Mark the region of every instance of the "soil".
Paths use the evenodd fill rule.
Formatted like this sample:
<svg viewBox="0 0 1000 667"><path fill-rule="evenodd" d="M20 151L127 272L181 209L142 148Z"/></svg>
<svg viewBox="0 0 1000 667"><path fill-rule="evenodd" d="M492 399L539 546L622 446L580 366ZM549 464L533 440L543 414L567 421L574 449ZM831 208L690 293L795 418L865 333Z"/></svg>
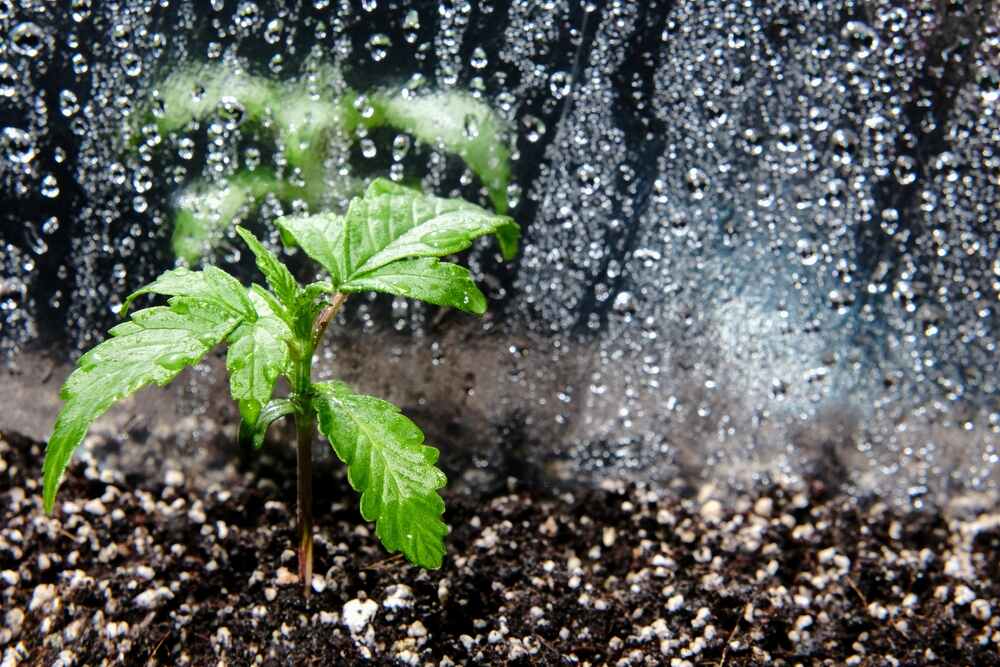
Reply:
<svg viewBox="0 0 1000 667"><path fill-rule="evenodd" d="M875 499L860 500L815 482L798 488L776 484L737 498L663 496L642 485L606 483L602 488L570 490L508 483L487 495L446 494L451 532L444 568L424 572L383 551L370 527L360 520L353 494L340 470L320 463L316 471L316 582L308 601L298 584L293 546L294 461L280 452L246 458L232 483L200 492L177 470L164 470L161 479L130 477L78 461L70 467L53 517L42 515L38 477L43 448L39 443L11 435L0 437L0 586L3 614L0 644L3 665L252 665L451 664L628 665L1000 665L1000 515L981 512L947 519L933 508L906 515Z"/></svg>

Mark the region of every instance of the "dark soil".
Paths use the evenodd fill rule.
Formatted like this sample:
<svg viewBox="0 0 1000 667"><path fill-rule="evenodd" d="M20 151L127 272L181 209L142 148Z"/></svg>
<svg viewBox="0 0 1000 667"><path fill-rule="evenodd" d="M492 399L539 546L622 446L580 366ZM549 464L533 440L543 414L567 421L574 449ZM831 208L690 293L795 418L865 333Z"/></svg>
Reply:
<svg viewBox="0 0 1000 667"><path fill-rule="evenodd" d="M661 497L637 485L562 493L548 489L511 487L488 497L448 496L447 520L453 528L443 569L424 572L383 551L369 526L360 521L353 493L342 475L320 465L316 478L316 590L307 602L294 576L292 461L264 456L241 473L242 484L195 495L181 475L165 472L160 480L130 479L78 463L70 467L54 517L41 514L38 479L42 450L39 443L0 437L0 586L4 623L0 632L1 664L324 665L363 664L862 665L996 665L1000 643L1000 514L946 520L932 510L904 517L882 503L825 495L817 483L808 490L770 488L730 503Z"/></svg>

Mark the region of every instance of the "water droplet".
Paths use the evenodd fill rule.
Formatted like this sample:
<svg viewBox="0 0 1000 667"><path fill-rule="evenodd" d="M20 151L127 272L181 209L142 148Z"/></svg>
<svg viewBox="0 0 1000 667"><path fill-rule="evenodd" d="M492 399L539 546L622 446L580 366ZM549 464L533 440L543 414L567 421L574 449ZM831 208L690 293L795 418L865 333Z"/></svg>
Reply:
<svg viewBox="0 0 1000 667"><path fill-rule="evenodd" d="M4 62L0 62L0 97L9 98L13 97L16 93L19 80L16 70L8 63Z"/></svg>
<svg viewBox="0 0 1000 667"><path fill-rule="evenodd" d="M476 69L484 69L488 64L488 59L486 53L482 48L477 46L474 50L470 62L471 66Z"/></svg>
<svg viewBox="0 0 1000 667"><path fill-rule="evenodd" d="M403 29L413 31L418 30L420 27L419 13L415 10L412 9L407 12L402 25Z"/></svg>
<svg viewBox="0 0 1000 667"><path fill-rule="evenodd" d="M74 22L81 23L87 19L90 16L92 3L91 0L72 0L71 5L71 16Z"/></svg>
<svg viewBox="0 0 1000 667"><path fill-rule="evenodd" d="M62 90L59 96L59 101L60 111L63 116L68 118L74 116L80 109L76 94L70 90Z"/></svg>
<svg viewBox="0 0 1000 667"><path fill-rule="evenodd" d="M580 185L581 193L588 195L593 194L600 186L600 179L595 168L590 163L586 163L577 168L577 177Z"/></svg>
<svg viewBox="0 0 1000 667"><path fill-rule="evenodd" d="M392 148L392 157L394 161L398 162L403 160L408 153L411 147L411 138L405 134L399 134L394 137Z"/></svg>
<svg viewBox="0 0 1000 667"><path fill-rule="evenodd" d="M9 34L11 48L16 53L31 58L37 57L41 52L45 45L46 34L37 24L30 22L25 22L17 25Z"/></svg>
<svg viewBox="0 0 1000 667"><path fill-rule="evenodd" d="M265 41L269 44L275 44L279 42L284 28L284 23L282 19L276 18L269 21L266 27L264 35Z"/></svg>
<svg viewBox="0 0 1000 667"><path fill-rule="evenodd" d="M29 246L34 253L38 255L44 254L48 249L47 243L39 233L38 227L32 222L24 222L24 233Z"/></svg>
<svg viewBox="0 0 1000 667"><path fill-rule="evenodd" d="M376 33L370 37L366 43L368 49L371 57L376 62L380 62L384 60L388 53L388 48L392 46L391 39L385 33Z"/></svg>
<svg viewBox="0 0 1000 667"><path fill-rule="evenodd" d="M819 257L817 253L813 242L808 239L799 239L796 243L796 251L801 261L804 266L811 266L817 263Z"/></svg>
<svg viewBox="0 0 1000 667"><path fill-rule="evenodd" d="M84 74L90 69L86 59L82 54L78 53L73 55L72 60L73 72L78 75Z"/></svg>
<svg viewBox="0 0 1000 667"><path fill-rule="evenodd" d="M898 182L902 185L908 185L913 183L917 177L917 163L914 158L906 155L901 155L897 157L894 169L894 174Z"/></svg>
<svg viewBox="0 0 1000 667"><path fill-rule="evenodd" d="M5 127L2 133L2 140L3 152L13 163L25 164L30 162L36 156L36 151L32 135L22 129L14 127Z"/></svg>
<svg viewBox="0 0 1000 667"><path fill-rule="evenodd" d="M362 0L362 8L367 12L372 12L376 10L378 6L377 0Z"/></svg>
<svg viewBox="0 0 1000 667"><path fill-rule="evenodd" d="M219 101L217 109L220 117L225 121L225 129L232 131L242 123L245 116L245 108L235 97L229 96L224 96Z"/></svg>
<svg viewBox="0 0 1000 667"><path fill-rule="evenodd" d="M143 165L134 172L132 181L133 187L137 193L144 193L151 189L153 181L153 173L150 167Z"/></svg>
<svg viewBox="0 0 1000 667"><path fill-rule="evenodd" d="M561 99L569 95L572 89L572 78L569 73L562 71L557 71L552 74L549 79L549 89L554 98Z"/></svg>
<svg viewBox="0 0 1000 667"><path fill-rule="evenodd" d="M691 195L694 200L702 200L709 188L709 178L703 170L696 168L690 168L685 175L685 180L686 186Z"/></svg>
<svg viewBox="0 0 1000 667"><path fill-rule="evenodd" d="M189 137L181 137L178 142L178 156L183 160L190 160L193 158L195 145L194 141Z"/></svg>
<svg viewBox="0 0 1000 667"><path fill-rule="evenodd" d="M139 76L142 71L142 60L137 54L131 51L128 51L122 55L120 62L127 76L134 78Z"/></svg>
<svg viewBox="0 0 1000 667"><path fill-rule="evenodd" d="M863 59L868 57L874 50L878 49L880 42L877 32L864 22L858 21L848 21L844 26L841 32L841 37L846 41L854 56Z"/></svg>
<svg viewBox="0 0 1000 667"><path fill-rule="evenodd" d="M858 136L853 130L845 128L840 128L833 132L830 140L834 163L843 166L851 165L858 143Z"/></svg>
<svg viewBox="0 0 1000 667"><path fill-rule="evenodd" d="M370 159L375 157L377 153L377 149L373 140L367 137L366 137L360 141L362 155L366 158Z"/></svg>
<svg viewBox="0 0 1000 667"><path fill-rule="evenodd" d="M113 162L109 169L109 173L112 183L118 186L122 186L126 183L127 177L127 173L125 168L120 162Z"/></svg>
<svg viewBox="0 0 1000 667"><path fill-rule="evenodd" d="M52 174L48 174L42 179L41 186L41 193L44 197L51 198L56 198L60 193L60 189L56 177Z"/></svg>
<svg viewBox="0 0 1000 667"><path fill-rule="evenodd" d="M527 114L522 118L522 124L526 130L525 137L531 143L536 143L545 135L546 127L543 121L535 116Z"/></svg>
<svg viewBox="0 0 1000 667"><path fill-rule="evenodd" d="M257 5L253 2L249 1L245 1L238 6L234 18L237 26L244 30L252 29L260 20L260 11Z"/></svg>

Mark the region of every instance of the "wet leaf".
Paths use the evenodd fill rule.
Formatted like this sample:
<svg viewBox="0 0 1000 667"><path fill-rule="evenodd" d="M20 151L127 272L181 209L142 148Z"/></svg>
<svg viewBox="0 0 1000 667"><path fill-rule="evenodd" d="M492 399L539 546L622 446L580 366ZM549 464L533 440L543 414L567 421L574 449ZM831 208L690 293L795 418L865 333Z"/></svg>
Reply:
<svg viewBox="0 0 1000 667"><path fill-rule="evenodd" d="M169 382L184 368L197 362L213 347L224 339L241 319L227 307L218 303L177 296L169 300L169 307L160 306L137 311L129 321L117 326L110 331L112 337L99 344L79 359L77 368L63 385L60 395L64 403L47 446L43 469L45 510L51 512L62 476L72 455L83 439L92 422L117 401L150 384L162 386Z"/></svg>
<svg viewBox="0 0 1000 667"><path fill-rule="evenodd" d="M445 505L437 491L447 483L446 477L435 465L439 450L423 444L424 434L393 405L373 397L354 393L345 384L334 381L314 385L315 394L312 403L319 417L319 429L331 444L338 457L348 465L349 482L361 494L360 509L364 520L376 522L376 534L390 552L401 551L410 562L431 569L440 568L445 549L442 540L448 529L441 519Z"/></svg>

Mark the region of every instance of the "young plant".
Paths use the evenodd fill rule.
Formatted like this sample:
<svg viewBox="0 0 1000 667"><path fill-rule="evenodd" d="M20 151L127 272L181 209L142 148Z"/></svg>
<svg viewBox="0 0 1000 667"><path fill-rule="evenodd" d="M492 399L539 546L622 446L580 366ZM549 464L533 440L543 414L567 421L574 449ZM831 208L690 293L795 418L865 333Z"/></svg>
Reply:
<svg viewBox="0 0 1000 667"><path fill-rule="evenodd" d="M313 382L313 356L329 323L351 293L375 291L408 297L477 314L485 312L486 300L466 268L437 259L466 249L476 237L493 234L504 240L502 255L509 260L516 251L519 228L509 217L494 214L462 200L437 198L379 179L350 204L344 217L328 214L284 218L278 222L286 243L294 243L329 272L329 279L301 286L277 257L243 227L236 230L253 253L270 289L254 284L247 290L233 276L211 265L198 272L178 267L127 297L122 312L141 294L166 295L168 305L137 310L129 320L110 329L111 337L84 354L60 391L64 402L45 452L43 497L46 512L52 511L60 481L71 457L95 419L117 401L150 384L166 385L185 367L196 363L219 343L229 344L226 362L232 395L238 404L242 431L259 448L271 422L292 415L297 430L299 575L308 597L312 577L311 448L316 426L348 468L349 484L360 493L361 517L376 524L376 534L389 552L401 551L413 564L433 569L441 566L447 529L441 518L445 506L438 492L447 479L435 465L439 450L424 444L422 431L387 401L356 393L341 381ZM278 377L286 377L291 392L282 398L272 396Z"/></svg>

